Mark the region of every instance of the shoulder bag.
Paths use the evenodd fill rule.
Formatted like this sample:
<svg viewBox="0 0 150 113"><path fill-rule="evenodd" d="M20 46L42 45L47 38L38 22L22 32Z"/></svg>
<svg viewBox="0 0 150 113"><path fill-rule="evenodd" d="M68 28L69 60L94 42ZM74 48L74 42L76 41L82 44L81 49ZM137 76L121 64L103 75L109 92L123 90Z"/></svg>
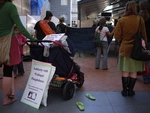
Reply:
<svg viewBox="0 0 150 113"><path fill-rule="evenodd" d="M14 28L14 27L13 25L11 32L7 35L3 37L0 37L0 54L1 52L0 57L0 64L6 63L10 63L10 51L11 43L12 35Z"/></svg>
<svg viewBox="0 0 150 113"><path fill-rule="evenodd" d="M148 46L147 45L144 47L143 48L142 43L143 37L140 31L141 18L140 17L139 27L137 32L134 38L135 38L134 45L132 49L132 51L130 55L130 59L131 58L135 60L143 61L147 61L150 60L150 50Z"/></svg>

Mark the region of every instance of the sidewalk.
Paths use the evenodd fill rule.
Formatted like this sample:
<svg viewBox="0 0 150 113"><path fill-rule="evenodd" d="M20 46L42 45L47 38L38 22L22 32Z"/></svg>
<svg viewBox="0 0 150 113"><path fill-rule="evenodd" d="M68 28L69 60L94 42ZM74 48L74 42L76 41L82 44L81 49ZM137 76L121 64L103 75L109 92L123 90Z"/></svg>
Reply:
<svg viewBox="0 0 150 113"><path fill-rule="evenodd" d="M82 113L80 112L87 113L149 113L150 111L150 92L150 84L144 84L142 78L142 76L138 76L137 82L135 86L135 90L136 94L134 97L122 97L120 91L122 90L121 79L121 72L120 72L116 69L117 63L117 57L110 54L108 60L109 70L102 70L101 68L97 70L95 70L94 64L95 60L95 56L90 55L86 53L83 53L80 58L77 53L74 59L74 61L78 63L81 67L81 71L84 72L85 76L85 82L81 88L80 89L76 89L76 91L72 99L65 101L62 98L62 93L56 90L49 90L48 101L48 106L46 107L42 106L41 105L39 110L35 109L20 102L21 98L29 76L31 67L31 62L24 62L25 71L26 71L24 76L20 76L15 79L16 92L16 96L18 99L18 101L8 106L2 106L2 94L1 87L2 79L0 79L0 112L3 113L51 113ZM75 104L78 100L79 101L83 102L85 107L85 111L80 111ZM96 99L95 101L89 100L85 95L86 93L90 93L94 95ZM0 68L0 76L2 73L2 68Z"/></svg>

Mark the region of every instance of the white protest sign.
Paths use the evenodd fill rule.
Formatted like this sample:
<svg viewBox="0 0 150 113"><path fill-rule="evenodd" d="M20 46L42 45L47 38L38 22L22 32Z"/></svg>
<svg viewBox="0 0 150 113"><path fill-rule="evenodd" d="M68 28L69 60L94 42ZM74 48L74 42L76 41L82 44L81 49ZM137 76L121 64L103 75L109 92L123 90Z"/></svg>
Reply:
<svg viewBox="0 0 150 113"><path fill-rule="evenodd" d="M66 35L63 33L60 34L53 34L47 35L42 39L44 40L57 41L61 41L61 39L64 38L62 37ZM53 42L43 42L42 44L45 46L49 47L50 44L53 44Z"/></svg>
<svg viewBox="0 0 150 113"><path fill-rule="evenodd" d="M56 68L57 67L51 66L51 70L47 83L43 96L41 104L45 106L47 106L47 103L48 91L51 80L55 72Z"/></svg>
<svg viewBox="0 0 150 113"><path fill-rule="evenodd" d="M34 60L32 60L32 64L31 71L27 84L22 97L21 99L21 103L22 102L26 104L35 108L39 109L39 107L41 103L42 98L47 85L47 82L51 80L53 76L51 73L51 70L53 66L49 63L42 62ZM53 74L55 70L53 68Z"/></svg>
<svg viewBox="0 0 150 113"><path fill-rule="evenodd" d="M57 41L61 40L61 38L66 34L63 33L59 33L61 34L53 34L47 35L42 39L45 40Z"/></svg>

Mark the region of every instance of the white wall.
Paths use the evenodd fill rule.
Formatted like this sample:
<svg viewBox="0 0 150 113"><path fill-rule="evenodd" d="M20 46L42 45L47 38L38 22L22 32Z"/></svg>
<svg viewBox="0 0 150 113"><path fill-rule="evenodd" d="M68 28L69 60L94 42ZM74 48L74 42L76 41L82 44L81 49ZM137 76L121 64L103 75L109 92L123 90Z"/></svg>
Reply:
<svg viewBox="0 0 150 113"><path fill-rule="evenodd" d="M27 27L26 24L28 23L27 20L27 16L20 16L20 18L25 28ZM59 19L57 17L53 16L51 21L55 23L56 26L59 22ZM40 16L30 16L32 17L37 21L41 20L40 19Z"/></svg>
<svg viewBox="0 0 150 113"><path fill-rule="evenodd" d="M34 33L34 27L36 23L36 22L40 20L40 16L34 16L28 15L26 16L20 16L20 18L24 26L31 35L35 34ZM54 16L53 16L51 21L55 23L56 26L59 22L59 19Z"/></svg>

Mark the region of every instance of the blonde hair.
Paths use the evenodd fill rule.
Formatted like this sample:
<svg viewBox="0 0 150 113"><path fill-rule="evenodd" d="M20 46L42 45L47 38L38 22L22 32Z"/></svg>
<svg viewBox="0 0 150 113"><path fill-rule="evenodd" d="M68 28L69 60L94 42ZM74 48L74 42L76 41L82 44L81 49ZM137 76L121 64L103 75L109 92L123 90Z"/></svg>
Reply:
<svg viewBox="0 0 150 113"><path fill-rule="evenodd" d="M125 12L133 12L134 14L138 14L137 9L137 5L135 1L131 1L127 2L125 10Z"/></svg>

